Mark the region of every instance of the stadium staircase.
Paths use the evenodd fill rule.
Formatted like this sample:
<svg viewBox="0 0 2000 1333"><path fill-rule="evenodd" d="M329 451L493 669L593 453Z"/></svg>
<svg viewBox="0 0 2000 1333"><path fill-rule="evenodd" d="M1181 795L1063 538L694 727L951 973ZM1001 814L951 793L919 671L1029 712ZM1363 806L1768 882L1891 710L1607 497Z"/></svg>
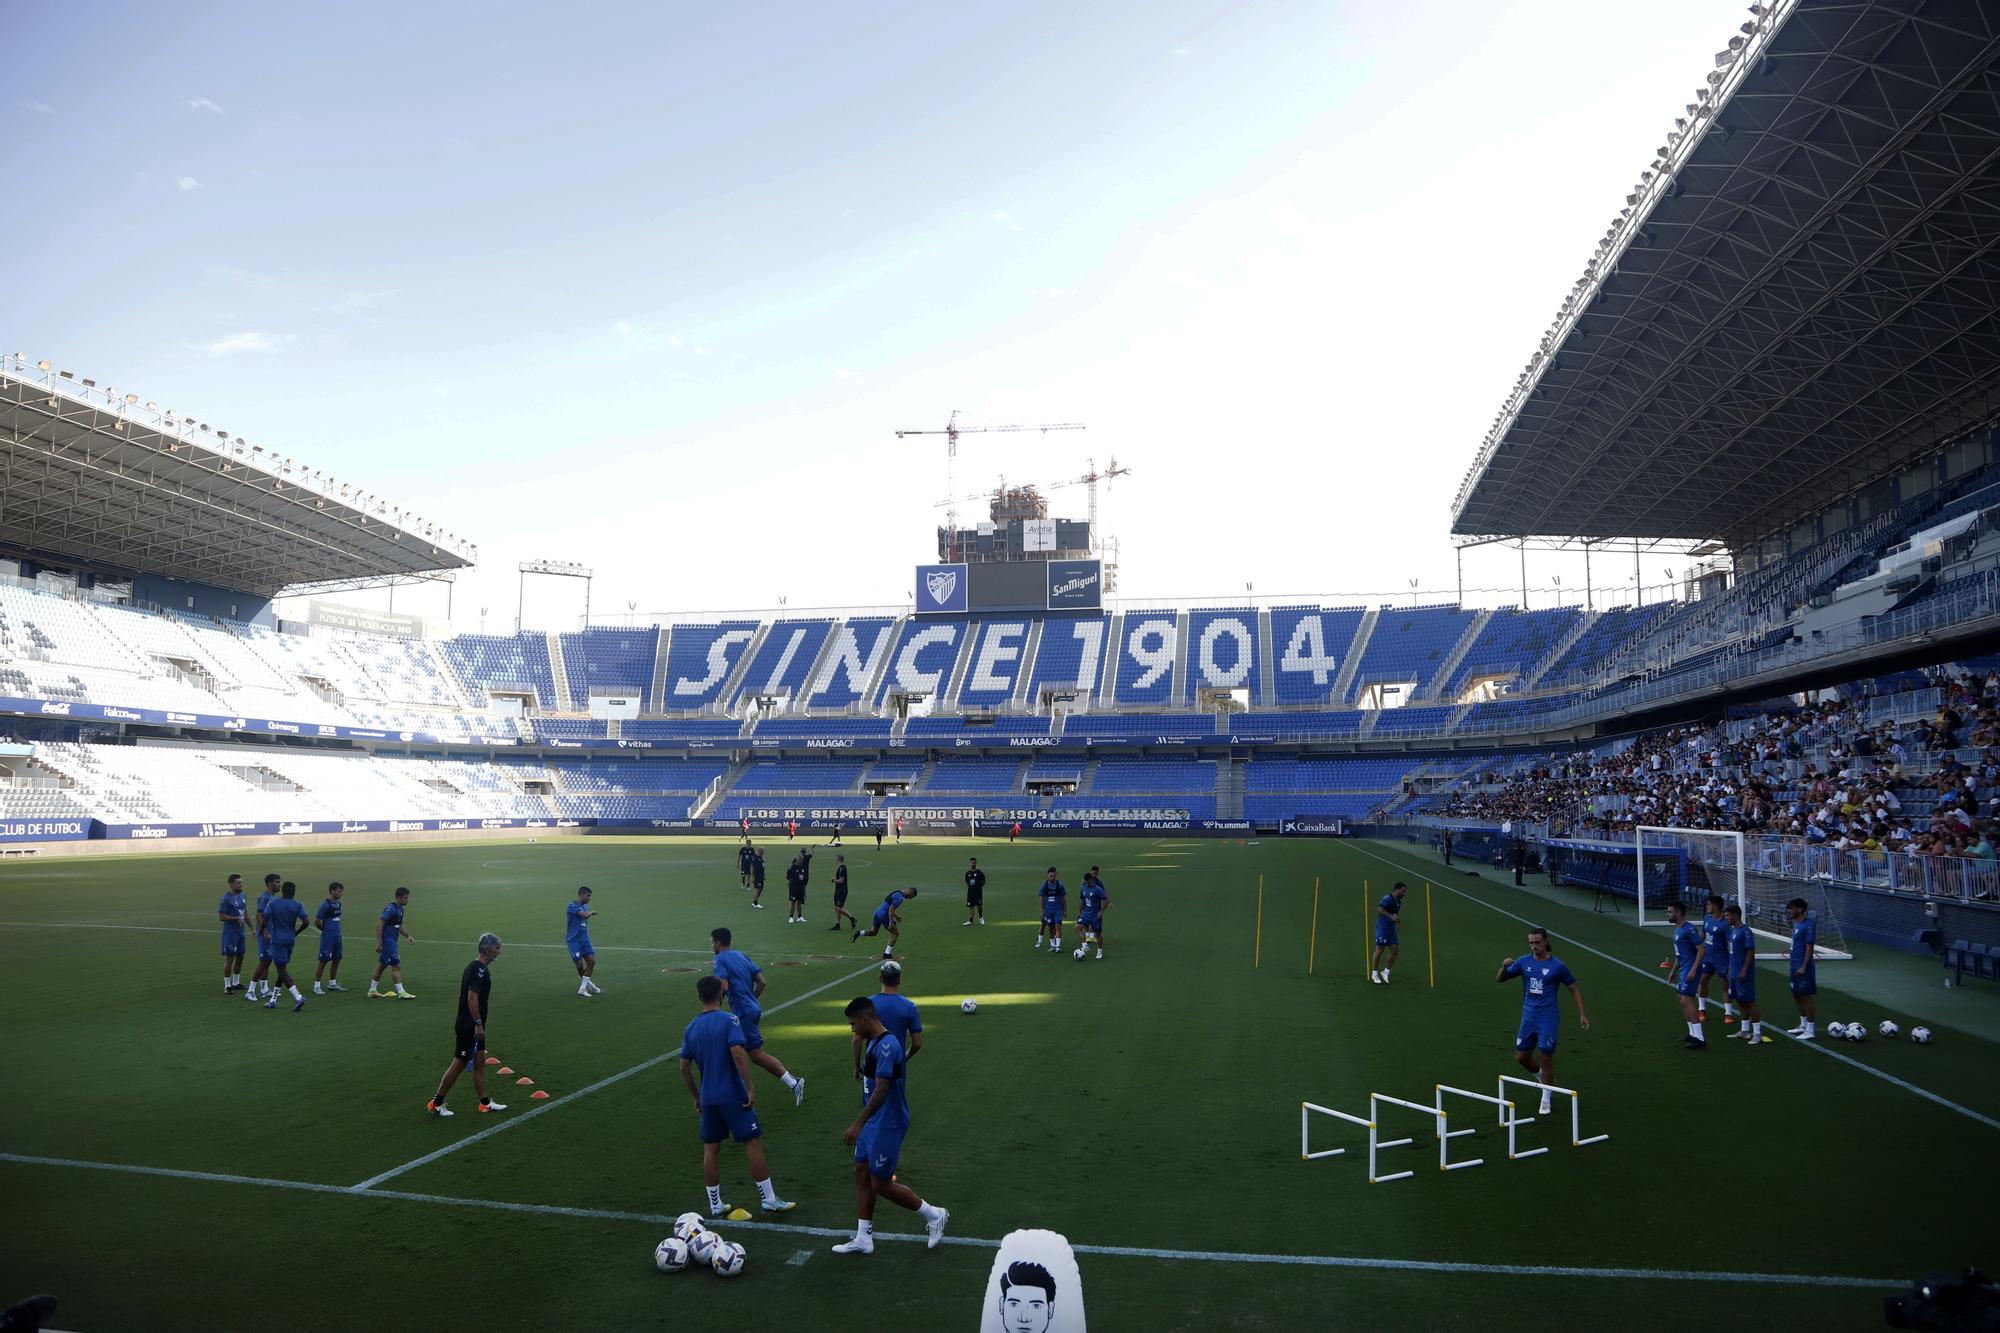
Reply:
<svg viewBox="0 0 2000 1333"><path fill-rule="evenodd" d="M797 692L785 704L787 711L793 711L809 705L814 692L818 687L823 669L828 659L835 652L835 645L840 636L840 624L835 624L825 636L808 669L802 678Z"/></svg>
<svg viewBox="0 0 2000 1333"><path fill-rule="evenodd" d="M1580 617L1567 633L1561 636L1539 662L1519 681L1518 692L1524 693L1535 689L1546 674L1606 613L1601 610L1593 610ZM1446 732L1454 729L1460 719L1455 716Z"/></svg>
<svg viewBox="0 0 2000 1333"><path fill-rule="evenodd" d="M1017 712L1025 712L1037 702L1031 698L1034 666L1037 661L1044 622L1043 618L1037 617L1030 622L1029 632L1024 643L1016 689L1011 702L1012 709Z"/></svg>
<svg viewBox="0 0 2000 1333"><path fill-rule="evenodd" d="M1189 614L1184 611L1175 615L1175 651L1170 698L1172 706L1177 707L1187 699L1187 689L1189 649Z"/></svg>
<svg viewBox="0 0 2000 1333"><path fill-rule="evenodd" d="M1443 736L1453 735L1469 713L1477 705L1478 700L1470 700L1459 705L1446 721L1439 734Z"/></svg>
<svg viewBox="0 0 2000 1333"><path fill-rule="evenodd" d="M884 647L855 706L857 711L874 711L884 682L893 668L893 662L903 637L904 628L910 617L901 615L884 632L887 636Z"/></svg>
<svg viewBox="0 0 2000 1333"><path fill-rule="evenodd" d="M570 692L566 663L563 657L560 634L551 632L546 635L548 657L552 671L557 710L564 712L576 711Z"/></svg>
<svg viewBox="0 0 2000 1333"><path fill-rule="evenodd" d="M1239 757L1232 757L1216 765L1215 816L1218 820L1236 820L1244 818L1244 801L1246 786L1246 761Z"/></svg>
<svg viewBox="0 0 2000 1333"><path fill-rule="evenodd" d="M1435 702L1442 697L1470 649L1495 614L1494 608L1483 608L1476 614L1449 655L1445 658L1427 687L1415 696L1419 699Z"/></svg>
<svg viewBox="0 0 2000 1333"><path fill-rule="evenodd" d="M438 676L447 686L455 707L465 712L472 712L478 709L459 674L452 666L442 647L434 641L421 639L419 646Z"/></svg>
<svg viewBox="0 0 2000 1333"><path fill-rule="evenodd" d="M915 780L906 790L911 793L920 793L928 791L937 767L938 759L927 757Z"/></svg>
<svg viewBox="0 0 2000 1333"><path fill-rule="evenodd" d="M1034 757L1032 754L1023 757L1009 792L1018 797L1025 797L1027 776L1034 764Z"/></svg>
<svg viewBox="0 0 2000 1333"><path fill-rule="evenodd" d="M1384 710L1373 709L1363 711L1356 735L1357 740L1363 740L1371 736L1382 716Z"/></svg>
<svg viewBox="0 0 2000 1333"><path fill-rule="evenodd" d="M1366 648L1380 616L1380 607L1366 608L1334 682L1328 702L1337 705L1346 704Z"/></svg>
<svg viewBox="0 0 2000 1333"><path fill-rule="evenodd" d="M1099 767L1099 759L1092 757L1086 761L1082 769L1073 796L1083 796L1092 794Z"/></svg>
<svg viewBox="0 0 2000 1333"><path fill-rule="evenodd" d="M651 683L646 712L657 717L665 712L665 693L668 677L669 645L672 626L664 625L660 629L651 679Z"/></svg>
<svg viewBox="0 0 2000 1333"><path fill-rule="evenodd" d="M1095 702L1091 707L1093 711L1112 711L1115 707L1117 664L1122 648L1122 638L1125 615L1121 610L1112 616L1105 644L1103 660L1099 665L1102 671L1100 687Z"/></svg>
<svg viewBox="0 0 2000 1333"><path fill-rule="evenodd" d="M735 700L748 674L752 664L773 627L773 621L760 621L750 640L743 648L737 661L727 674L715 696L715 707L717 711L725 711L730 701Z"/></svg>
<svg viewBox="0 0 2000 1333"><path fill-rule="evenodd" d="M937 699L933 712L958 711L958 699L975 654L976 643L984 629L977 622L968 622L952 668L946 679L941 696Z"/></svg>
<svg viewBox="0 0 2000 1333"><path fill-rule="evenodd" d="M751 761L747 758L735 761L730 768L698 801L690 812L690 818L707 818L723 801L750 766Z"/></svg>
<svg viewBox="0 0 2000 1333"><path fill-rule="evenodd" d="M1271 610L1266 607L1257 610L1258 662L1257 688L1252 699L1259 705L1267 704L1276 699L1275 649L1273 643L1273 628Z"/></svg>

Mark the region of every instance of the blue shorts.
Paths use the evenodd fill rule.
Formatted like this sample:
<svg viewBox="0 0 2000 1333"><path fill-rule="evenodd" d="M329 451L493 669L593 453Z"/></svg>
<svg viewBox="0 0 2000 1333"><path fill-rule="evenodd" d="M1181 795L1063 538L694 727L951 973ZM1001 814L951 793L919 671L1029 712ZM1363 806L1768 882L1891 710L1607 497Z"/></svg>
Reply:
<svg viewBox="0 0 2000 1333"><path fill-rule="evenodd" d="M1721 975L1721 969L1711 960L1705 958L1698 970L1699 976L1703 978Z"/></svg>
<svg viewBox="0 0 2000 1333"><path fill-rule="evenodd" d="M1094 932L1101 932L1101 917L1090 917L1086 916L1078 918L1077 924L1079 929Z"/></svg>
<svg viewBox="0 0 2000 1333"><path fill-rule="evenodd" d="M864 1128L855 1145L854 1161L866 1164L872 1176L882 1180L892 1179L896 1173L902 1143L908 1127L885 1128L870 1124Z"/></svg>
<svg viewBox="0 0 2000 1333"><path fill-rule="evenodd" d="M318 961L323 962L341 961L344 956L344 947L342 937L337 934L330 935L322 933L318 950Z"/></svg>
<svg viewBox="0 0 2000 1333"><path fill-rule="evenodd" d="M1545 1053L1551 1053L1556 1049L1559 1019L1555 1013L1543 1015L1524 1015L1517 1036L1515 1047L1517 1051L1537 1049Z"/></svg>
<svg viewBox="0 0 2000 1333"><path fill-rule="evenodd" d="M1675 982L1678 994L1685 997L1695 997L1698 992L1699 973L1694 968L1677 968L1675 974Z"/></svg>
<svg viewBox="0 0 2000 1333"><path fill-rule="evenodd" d="M1063 918L1060 913L1052 914L1045 912L1040 920L1044 926L1053 926L1060 927L1063 923Z"/></svg>
<svg viewBox="0 0 2000 1333"><path fill-rule="evenodd" d="M282 968L289 965L295 944L291 942L272 942L269 951L270 961L275 965Z"/></svg>
<svg viewBox="0 0 2000 1333"><path fill-rule="evenodd" d="M260 961L269 961L271 957L271 946L269 941L260 935L258 939L258 950L257 955Z"/></svg>
<svg viewBox="0 0 2000 1333"><path fill-rule="evenodd" d="M227 957L241 957L245 955L246 949L246 942L240 932L233 936L226 934L221 938L221 955Z"/></svg>
<svg viewBox="0 0 2000 1333"><path fill-rule="evenodd" d="M1790 990L1795 995L1816 995L1816 963L1808 963L1802 974L1795 971L1789 977Z"/></svg>
<svg viewBox="0 0 2000 1333"><path fill-rule="evenodd" d="M743 1034L744 1046L747 1051L760 1050L764 1043L760 1031L761 1012L746 1017L740 1014L736 1015Z"/></svg>
<svg viewBox="0 0 2000 1333"><path fill-rule="evenodd" d="M1756 985L1754 966L1743 978L1732 983L1730 993L1738 1004L1753 1004L1757 1002Z"/></svg>
<svg viewBox="0 0 2000 1333"><path fill-rule="evenodd" d="M579 961L587 957L594 957L594 949L587 937L579 941L571 941L568 945L573 961Z"/></svg>
<svg viewBox="0 0 2000 1333"><path fill-rule="evenodd" d="M728 1137L739 1143L744 1143L761 1137L761 1128L753 1107L738 1105L704 1106L700 1110L700 1138L703 1143L719 1143Z"/></svg>
<svg viewBox="0 0 2000 1333"><path fill-rule="evenodd" d="M1377 946L1399 946L1398 932L1395 926L1386 926L1378 922L1375 932L1375 942Z"/></svg>
<svg viewBox="0 0 2000 1333"><path fill-rule="evenodd" d="M392 946L381 950L378 954L378 966L400 966L399 950Z"/></svg>
<svg viewBox="0 0 2000 1333"><path fill-rule="evenodd" d="M880 928L889 926L891 914L886 906L877 909L872 918L873 927Z"/></svg>

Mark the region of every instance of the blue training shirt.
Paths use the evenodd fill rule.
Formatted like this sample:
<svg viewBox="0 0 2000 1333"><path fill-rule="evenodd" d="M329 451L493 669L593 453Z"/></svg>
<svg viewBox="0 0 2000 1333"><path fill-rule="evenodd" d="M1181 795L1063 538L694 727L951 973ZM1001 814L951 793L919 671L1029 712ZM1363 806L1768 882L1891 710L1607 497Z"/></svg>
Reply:
<svg viewBox="0 0 2000 1333"><path fill-rule="evenodd" d="M590 909L579 900L572 900L568 905L566 915L566 941L573 944L586 941L588 937L587 920L584 915Z"/></svg>
<svg viewBox="0 0 2000 1333"><path fill-rule="evenodd" d="M1378 905L1378 911L1389 914L1389 920L1385 922L1378 916L1378 925L1392 925L1396 924L1395 918L1400 911L1400 907L1393 893L1384 896Z"/></svg>
<svg viewBox="0 0 2000 1333"><path fill-rule="evenodd" d="M1538 961L1531 956L1518 958L1504 971L1507 977L1520 977L1523 982L1523 1018L1549 1016L1557 1013L1557 988L1564 984L1574 985L1575 979L1566 965L1558 957L1552 956Z"/></svg>
<svg viewBox="0 0 2000 1333"><path fill-rule="evenodd" d="M342 902L329 896L320 906L317 913L317 919L323 934L339 937L341 930Z"/></svg>
<svg viewBox="0 0 2000 1333"><path fill-rule="evenodd" d="M256 908L259 920L268 923L271 913L272 904L279 899L269 889L260 893Z"/></svg>
<svg viewBox="0 0 2000 1333"><path fill-rule="evenodd" d="M1728 940L1729 928L1725 919L1718 916L1704 916L1700 927L1710 960L1719 970L1726 965L1729 948Z"/></svg>
<svg viewBox="0 0 2000 1333"><path fill-rule="evenodd" d="M1066 906L1066 887L1059 881L1045 881L1040 885L1040 896L1043 915L1062 916Z"/></svg>
<svg viewBox="0 0 2000 1333"><path fill-rule="evenodd" d="M1739 978L1744 960L1754 954L1754 933L1748 925L1739 925L1728 930L1728 976L1732 979Z"/></svg>
<svg viewBox="0 0 2000 1333"><path fill-rule="evenodd" d="M298 931L307 922L307 914L302 904L293 899L279 898L273 902L267 916L273 944L290 944L295 942Z"/></svg>
<svg viewBox="0 0 2000 1333"><path fill-rule="evenodd" d="M245 914L246 902L241 895L225 893L221 898L218 909L218 915L232 915L241 918ZM240 919L233 922L221 922L224 936L230 938L241 938L245 923Z"/></svg>
<svg viewBox="0 0 2000 1333"><path fill-rule="evenodd" d="M1101 883L1093 883L1085 886L1080 892L1080 916L1095 917L1101 915L1107 898L1107 894Z"/></svg>
<svg viewBox="0 0 2000 1333"><path fill-rule="evenodd" d="M740 950L730 948L715 954L712 973L728 982L726 1000L731 1010L740 1018L755 1019L761 1015L761 1007L755 992L754 979L762 970Z"/></svg>
<svg viewBox="0 0 2000 1333"><path fill-rule="evenodd" d="M904 1129L911 1122L905 1094L906 1058L902 1047L896 1038L885 1032L871 1042L865 1050L862 1068L864 1076L864 1097L872 1097L877 1080L890 1079L890 1093L868 1123L869 1127L883 1129Z"/></svg>
<svg viewBox="0 0 2000 1333"><path fill-rule="evenodd" d="M903 995L884 992L872 998L879 1019L889 1034L896 1039L900 1047L907 1051L909 1034L922 1031L923 1027L917 1006Z"/></svg>
<svg viewBox="0 0 2000 1333"><path fill-rule="evenodd" d="M1703 941L1702 930L1692 922L1684 921L1676 929L1672 938L1678 972L1684 975L1692 968L1697 951Z"/></svg>
<svg viewBox="0 0 2000 1333"><path fill-rule="evenodd" d="M747 1100L747 1093L730 1048L744 1046L744 1036L740 1022L735 1015L719 1010L701 1012L685 1029L679 1057L693 1063L700 1072L700 1101L702 1106L742 1106Z"/></svg>
<svg viewBox="0 0 2000 1333"><path fill-rule="evenodd" d="M1797 970L1816 958L1817 923L1813 913L1808 912L1798 921L1793 923L1790 947L1790 963L1793 969Z"/></svg>
<svg viewBox="0 0 2000 1333"><path fill-rule="evenodd" d="M382 933L383 948L393 947L399 939L406 912L404 908L392 902L383 909L379 919L385 924Z"/></svg>

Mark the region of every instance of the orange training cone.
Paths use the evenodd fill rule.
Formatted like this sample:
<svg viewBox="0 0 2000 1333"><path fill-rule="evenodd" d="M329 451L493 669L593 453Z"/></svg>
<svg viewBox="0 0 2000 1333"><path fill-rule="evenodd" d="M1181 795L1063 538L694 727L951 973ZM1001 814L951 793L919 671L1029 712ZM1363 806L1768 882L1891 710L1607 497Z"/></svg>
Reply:
<svg viewBox="0 0 2000 1333"><path fill-rule="evenodd" d="M550 1095L546 1090L538 1090L531 1094L530 1100L543 1100L548 1099Z"/></svg>
<svg viewBox="0 0 2000 1333"><path fill-rule="evenodd" d="M503 1076L513 1074L514 1072L512 1068L502 1066L497 1072L498 1074Z"/></svg>
<svg viewBox="0 0 2000 1333"><path fill-rule="evenodd" d="M517 1085L526 1086L532 1086L534 1082L531 1078L523 1076L516 1080Z"/></svg>
<svg viewBox="0 0 2000 1333"><path fill-rule="evenodd" d="M497 1058L489 1055L485 1059L484 1064L487 1066L495 1066L500 1063Z"/></svg>

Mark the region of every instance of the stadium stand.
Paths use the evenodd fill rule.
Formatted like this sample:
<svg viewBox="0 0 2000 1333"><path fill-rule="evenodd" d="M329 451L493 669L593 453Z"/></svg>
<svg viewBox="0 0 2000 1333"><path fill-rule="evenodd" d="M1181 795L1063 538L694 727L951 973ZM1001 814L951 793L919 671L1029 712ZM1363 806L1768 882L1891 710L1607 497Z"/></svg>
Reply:
<svg viewBox="0 0 2000 1333"><path fill-rule="evenodd" d="M1455 606L1438 607L1390 608L1382 611L1363 652L1351 686L1342 702L1351 702L1365 686L1395 683L1411 683L1413 697L1419 697L1434 684L1437 674L1478 614Z"/></svg>
<svg viewBox="0 0 2000 1333"><path fill-rule="evenodd" d="M578 708L584 708L593 696L624 696L648 699L652 691L654 669L658 654L660 631L651 626L641 629L595 627L561 636L561 650L567 673L570 697Z"/></svg>

